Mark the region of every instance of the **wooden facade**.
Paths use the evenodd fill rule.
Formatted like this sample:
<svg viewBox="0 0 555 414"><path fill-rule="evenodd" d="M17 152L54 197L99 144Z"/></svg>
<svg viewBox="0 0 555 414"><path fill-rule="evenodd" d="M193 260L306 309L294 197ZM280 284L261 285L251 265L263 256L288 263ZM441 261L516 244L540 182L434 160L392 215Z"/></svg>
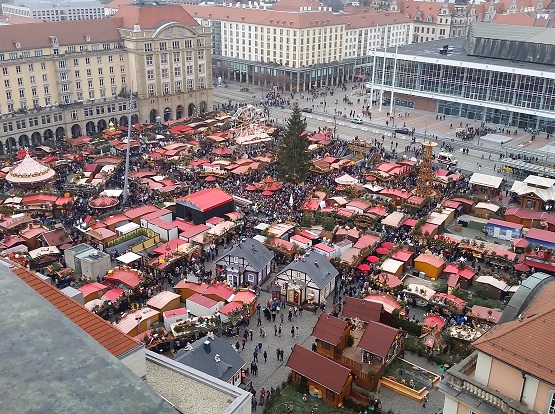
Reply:
<svg viewBox="0 0 555 414"><path fill-rule="evenodd" d="M339 394L319 384L308 378L307 377L307 381L310 393L319 397L325 402L336 407L341 407L343 404L344 398L350 396L351 392L352 380L352 376L349 376L343 387L343 390ZM300 383L302 378L302 374L293 371L293 382Z"/></svg>

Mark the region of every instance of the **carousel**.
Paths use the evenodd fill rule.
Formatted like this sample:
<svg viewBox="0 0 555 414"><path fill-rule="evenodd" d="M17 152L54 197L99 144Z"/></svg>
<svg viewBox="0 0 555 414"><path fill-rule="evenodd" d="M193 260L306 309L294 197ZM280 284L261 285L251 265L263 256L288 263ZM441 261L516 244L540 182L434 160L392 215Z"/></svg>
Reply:
<svg viewBox="0 0 555 414"><path fill-rule="evenodd" d="M101 196L102 197L97 197L89 201L88 205L92 208L97 210L104 209L108 209L116 206L119 204L119 200L115 197Z"/></svg>
<svg viewBox="0 0 555 414"><path fill-rule="evenodd" d="M35 187L43 185L53 180L56 176L56 172L47 165L40 163L30 156L29 152L27 152L26 156L8 172L5 178L7 181L15 186L22 187Z"/></svg>
<svg viewBox="0 0 555 414"><path fill-rule="evenodd" d="M267 176L265 179L258 183L254 184L254 187L258 190L265 192L266 191L274 192L280 190L283 186L283 182L277 181L276 181L271 177Z"/></svg>

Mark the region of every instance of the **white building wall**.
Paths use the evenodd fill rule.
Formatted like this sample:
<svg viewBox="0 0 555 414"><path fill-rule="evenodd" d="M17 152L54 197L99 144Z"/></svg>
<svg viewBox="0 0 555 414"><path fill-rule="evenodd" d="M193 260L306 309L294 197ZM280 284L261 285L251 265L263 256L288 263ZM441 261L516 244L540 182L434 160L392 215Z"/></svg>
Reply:
<svg viewBox="0 0 555 414"><path fill-rule="evenodd" d="M489 356L479 351L475 371L475 380L486 386L488 385L492 362L492 358Z"/></svg>
<svg viewBox="0 0 555 414"><path fill-rule="evenodd" d="M443 409L443 414L458 414L458 409L459 403L455 400L451 399L450 397L446 395L445 398Z"/></svg>

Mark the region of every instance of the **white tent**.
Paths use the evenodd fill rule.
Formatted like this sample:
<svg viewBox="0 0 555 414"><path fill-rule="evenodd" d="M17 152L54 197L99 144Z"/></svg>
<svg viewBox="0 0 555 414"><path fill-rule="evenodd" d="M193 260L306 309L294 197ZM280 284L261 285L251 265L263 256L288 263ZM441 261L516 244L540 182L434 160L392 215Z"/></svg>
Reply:
<svg viewBox="0 0 555 414"><path fill-rule="evenodd" d="M101 195L103 195L107 197L119 197L123 192L123 190L115 189L107 189L102 192Z"/></svg>
<svg viewBox="0 0 555 414"><path fill-rule="evenodd" d="M141 227L137 224L133 222L128 223L115 228L117 234L124 235L136 230L140 228Z"/></svg>
<svg viewBox="0 0 555 414"><path fill-rule="evenodd" d="M141 259L142 256L139 255L133 252L128 252L124 254L116 259L116 260L121 262L127 265L128 264L138 260Z"/></svg>
<svg viewBox="0 0 555 414"><path fill-rule="evenodd" d="M344 185L353 185L358 183L358 180L355 178L347 174L344 174L344 175L335 179L335 181L337 184Z"/></svg>

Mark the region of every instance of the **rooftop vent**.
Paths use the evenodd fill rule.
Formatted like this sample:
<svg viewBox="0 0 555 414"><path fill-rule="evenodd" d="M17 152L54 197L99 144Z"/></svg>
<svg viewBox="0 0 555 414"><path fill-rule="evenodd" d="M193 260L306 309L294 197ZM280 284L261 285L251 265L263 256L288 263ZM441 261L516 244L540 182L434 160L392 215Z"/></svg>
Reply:
<svg viewBox="0 0 555 414"><path fill-rule="evenodd" d="M205 352L209 354L211 352L211 348L210 341L208 340L206 340L203 345Z"/></svg>

